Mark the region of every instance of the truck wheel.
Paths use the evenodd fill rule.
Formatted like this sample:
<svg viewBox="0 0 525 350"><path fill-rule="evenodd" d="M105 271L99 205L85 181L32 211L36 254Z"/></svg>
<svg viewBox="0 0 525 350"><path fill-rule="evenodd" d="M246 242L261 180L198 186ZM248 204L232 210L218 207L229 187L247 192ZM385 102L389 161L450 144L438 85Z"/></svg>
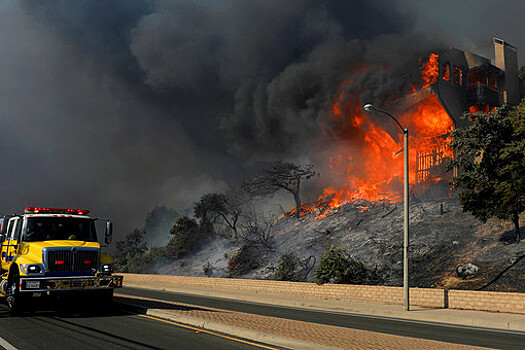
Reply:
<svg viewBox="0 0 525 350"><path fill-rule="evenodd" d="M113 295L113 289L110 290L103 290L91 291L87 299L89 302L85 305L89 305L90 310L95 310L98 312L106 312L112 309Z"/></svg>
<svg viewBox="0 0 525 350"><path fill-rule="evenodd" d="M19 289L19 283L20 279L18 275L13 275L9 281L7 285L6 292L6 301L8 308L8 313L11 315L16 315L20 313L22 309L24 303L22 294Z"/></svg>
<svg viewBox="0 0 525 350"><path fill-rule="evenodd" d="M104 308L111 308L113 300L114 289L110 289L108 290L104 290L100 291L99 298L99 305L103 307Z"/></svg>

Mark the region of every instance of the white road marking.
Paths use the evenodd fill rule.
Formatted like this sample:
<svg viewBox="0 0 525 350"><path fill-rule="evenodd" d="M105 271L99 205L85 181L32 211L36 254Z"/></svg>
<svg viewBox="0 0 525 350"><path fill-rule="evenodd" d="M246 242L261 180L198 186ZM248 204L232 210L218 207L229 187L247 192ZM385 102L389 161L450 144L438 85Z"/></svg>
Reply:
<svg viewBox="0 0 525 350"><path fill-rule="evenodd" d="M4 348L6 350L18 350L17 348L12 345L4 339L1 336L0 339L0 346Z"/></svg>

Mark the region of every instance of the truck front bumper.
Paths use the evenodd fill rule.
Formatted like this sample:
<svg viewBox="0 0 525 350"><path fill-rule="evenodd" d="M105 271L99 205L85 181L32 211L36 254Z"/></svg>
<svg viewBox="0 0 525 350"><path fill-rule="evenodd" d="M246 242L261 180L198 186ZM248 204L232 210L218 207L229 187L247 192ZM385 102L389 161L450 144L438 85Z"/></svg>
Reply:
<svg viewBox="0 0 525 350"><path fill-rule="evenodd" d="M30 277L20 277L20 292L43 292L56 291L79 290L96 290L116 288L122 287L123 280L123 276L114 275L116 276L96 276L74 277L41 277L36 278Z"/></svg>

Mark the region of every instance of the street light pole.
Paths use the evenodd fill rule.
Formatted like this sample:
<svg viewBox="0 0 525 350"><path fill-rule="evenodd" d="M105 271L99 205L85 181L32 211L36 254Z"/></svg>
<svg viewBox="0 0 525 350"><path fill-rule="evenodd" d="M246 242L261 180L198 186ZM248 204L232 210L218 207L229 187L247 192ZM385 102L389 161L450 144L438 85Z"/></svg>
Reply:
<svg viewBox="0 0 525 350"><path fill-rule="evenodd" d="M408 129L403 129L404 137L404 235L403 258L403 277L404 299L404 309L408 312L410 308L409 297L409 263L408 259L409 239L409 181L408 152Z"/></svg>
<svg viewBox="0 0 525 350"><path fill-rule="evenodd" d="M394 116L388 112L376 107L371 104L366 104L364 107L365 111L376 111L387 115L394 120L401 129L404 135L404 233L403 256L403 280L404 302L404 308L407 312L410 310L409 295L409 267L408 258L409 236L409 182L408 151L408 129L404 128Z"/></svg>

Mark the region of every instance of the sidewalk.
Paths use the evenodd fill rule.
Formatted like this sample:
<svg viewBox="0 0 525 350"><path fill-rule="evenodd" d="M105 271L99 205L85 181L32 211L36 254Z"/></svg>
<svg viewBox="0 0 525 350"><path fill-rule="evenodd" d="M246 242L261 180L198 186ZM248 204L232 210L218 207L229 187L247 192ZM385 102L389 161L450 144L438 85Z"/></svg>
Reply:
<svg viewBox="0 0 525 350"><path fill-rule="evenodd" d="M139 297L134 297L116 293L118 303L148 316L160 318L197 327L204 330L225 333L237 337L268 344L281 348L298 349L406 349L426 349L430 350L453 349L481 349L476 347L399 336L305 322L273 317L264 316L204 307ZM265 347L270 350L274 347Z"/></svg>
<svg viewBox="0 0 525 350"><path fill-rule="evenodd" d="M410 311L405 311L402 306L359 302L313 299L305 299L281 295L277 297L268 294L244 293L237 291L226 291L222 290L191 288L187 287L179 288L173 286L167 287L158 287L154 285L147 285L136 283L124 282L125 286L140 288L144 288L182 293L215 297L243 301L302 308L327 311L325 310L395 318L442 323L466 326L471 326L492 328L515 331L525 331L525 315L521 314L499 313L479 311L412 307Z"/></svg>

